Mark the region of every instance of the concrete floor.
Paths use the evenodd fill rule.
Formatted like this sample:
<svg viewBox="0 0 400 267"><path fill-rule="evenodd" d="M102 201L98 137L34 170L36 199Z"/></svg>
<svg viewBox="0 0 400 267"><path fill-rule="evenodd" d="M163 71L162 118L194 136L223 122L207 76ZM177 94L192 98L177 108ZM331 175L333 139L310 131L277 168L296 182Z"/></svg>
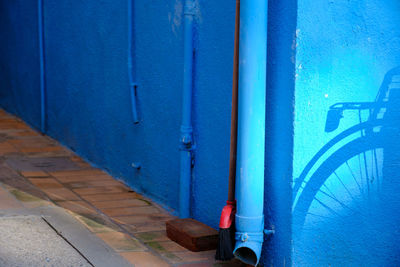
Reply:
<svg viewBox="0 0 400 267"><path fill-rule="evenodd" d="M215 251L193 252L187 250L167 238L165 230L165 221L175 218L158 206L99 169L93 167L72 152L48 137L37 133L19 119L0 110L0 266L150 266L175 266L190 267L223 266L245 266L238 262L214 262Z"/></svg>

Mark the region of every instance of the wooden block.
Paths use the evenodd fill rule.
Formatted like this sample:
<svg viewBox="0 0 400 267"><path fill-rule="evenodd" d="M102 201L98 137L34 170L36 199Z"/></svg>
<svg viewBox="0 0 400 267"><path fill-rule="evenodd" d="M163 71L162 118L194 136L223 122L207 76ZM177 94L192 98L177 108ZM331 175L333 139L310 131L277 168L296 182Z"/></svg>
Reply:
<svg viewBox="0 0 400 267"><path fill-rule="evenodd" d="M180 245L194 252L210 250L216 249L218 241L218 231L204 224L193 219L174 219L166 222L166 229L167 235L170 239L174 241Z"/></svg>

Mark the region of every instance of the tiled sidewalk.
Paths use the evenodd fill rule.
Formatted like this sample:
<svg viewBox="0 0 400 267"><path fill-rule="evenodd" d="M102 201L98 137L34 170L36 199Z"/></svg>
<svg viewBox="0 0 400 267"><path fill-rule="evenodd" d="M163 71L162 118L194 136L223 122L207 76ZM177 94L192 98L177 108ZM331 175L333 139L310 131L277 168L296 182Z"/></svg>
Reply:
<svg viewBox="0 0 400 267"><path fill-rule="evenodd" d="M215 251L197 252L190 252L167 238L165 230L165 222L173 217L161 208L102 171L91 166L73 153L50 138L42 135L33 130L19 119L0 110L0 208L33 207L56 204L66 209L91 231L126 259L137 267L144 266L185 266L189 267L212 266L245 266L236 261L228 262L214 262Z"/></svg>

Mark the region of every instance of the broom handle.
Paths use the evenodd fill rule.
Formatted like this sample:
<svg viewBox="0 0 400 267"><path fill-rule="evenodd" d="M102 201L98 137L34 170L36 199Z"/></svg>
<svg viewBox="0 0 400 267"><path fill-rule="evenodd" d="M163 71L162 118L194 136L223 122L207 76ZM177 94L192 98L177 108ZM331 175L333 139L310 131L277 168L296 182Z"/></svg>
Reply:
<svg viewBox="0 0 400 267"><path fill-rule="evenodd" d="M235 30L234 52L233 69L232 99L231 124L231 130L230 149L229 176L228 201L235 201L235 189L236 167L237 143L237 134L238 102L238 70L239 48L239 34L240 12L240 0L236 0Z"/></svg>

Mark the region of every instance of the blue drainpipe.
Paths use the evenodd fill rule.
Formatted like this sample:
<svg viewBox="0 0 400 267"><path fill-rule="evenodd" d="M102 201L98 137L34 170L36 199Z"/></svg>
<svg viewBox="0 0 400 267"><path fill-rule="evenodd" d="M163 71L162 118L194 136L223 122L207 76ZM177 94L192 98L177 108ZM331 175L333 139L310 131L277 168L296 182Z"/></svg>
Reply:
<svg viewBox="0 0 400 267"><path fill-rule="evenodd" d="M190 217L190 202L191 180L192 158L192 152L194 148L193 140L192 119L192 101L193 79L193 31L194 9L194 4L193 0L186 0L184 7L184 66L183 89L182 112L182 121L180 131L180 173L179 196L179 216L182 218L186 218Z"/></svg>
<svg viewBox="0 0 400 267"><path fill-rule="evenodd" d="M39 50L39 61L40 67L39 65L40 75L40 105L41 109L40 110L41 122L40 129L43 134L46 132L46 108L45 73L45 62L44 39L44 25L43 4L43 0L38 0L38 28Z"/></svg>
<svg viewBox="0 0 400 267"><path fill-rule="evenodd" d="M241 0L240 13L239 63L238 132L236 192L237 203L235 244L234 255L242 261L248 264L255 265L259 262L263 240L264 217L263 212L264 190L264 156L265 134L265 103L266 81L267 24L267 0Z"/></svg>
<svg viewBox="0 0 400 267"><path fill-rule="evenodd" d="M135 125L139 123L137 108L136 95L137 85L134 81L134 76L133 71L134 73L133 60L133 38L134 34L133 25L134 21L133 20L133 0L128 0L128 70L129 82L131 101L131 107L132 119Z"/></svg>

